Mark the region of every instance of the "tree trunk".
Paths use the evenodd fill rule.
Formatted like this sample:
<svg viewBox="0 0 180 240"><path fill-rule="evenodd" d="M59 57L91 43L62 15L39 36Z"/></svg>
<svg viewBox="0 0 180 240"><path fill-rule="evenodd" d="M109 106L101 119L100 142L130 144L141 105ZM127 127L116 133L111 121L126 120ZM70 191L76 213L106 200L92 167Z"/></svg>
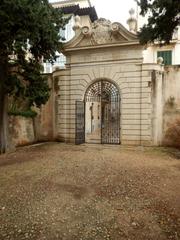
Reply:
<svg viewBox="0 0 180 240"><path fill-rule="evenodd" d="M7 74L6 70L7 70L5 65L1 65L0 63L0 154L6 152L8 148L8 118L7 114L8 108L8 98L6 94L5 93L5 84L4 84Z"/></svg>

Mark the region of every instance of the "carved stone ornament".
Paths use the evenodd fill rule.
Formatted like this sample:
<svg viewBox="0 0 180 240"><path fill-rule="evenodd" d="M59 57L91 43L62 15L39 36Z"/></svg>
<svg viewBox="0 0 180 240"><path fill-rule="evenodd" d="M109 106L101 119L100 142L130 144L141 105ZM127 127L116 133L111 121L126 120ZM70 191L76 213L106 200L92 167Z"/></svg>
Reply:
<svg viewBox="0 0 180 240"><path fill-rule="evenodd" d="M83 34L87 37L90 37L92 34L92 30L89 28L91 27L86 26L82 27L82 30L81 30Z"/></svg>
<svg viewBox="0 0 180 240"><path fill-rule="evenodd" d="M93 46L91 47L102 45L123 44L123 45L127 43L128 45L132 43L133 44L139 42L137 37L138 36L130 32L118 22L111 23L111 21L101 18L96 21L89 26L81 26L80 23L79 17L76 17L75 28L77 30L75 36L72 40L68 42L64 45L64 49L68 48L89 47Z"/></svg>
<svg viewBox="0 0 180 240"><path fill-rule="evenodd" d="M74 31L78 31L76 30L81 29L81 25L80 21L81 21L79 16L78 15L74 17L74 23L75 21L73 28Z"/></svg>
<svg viewBox="0 0 180 240"><path fill-rule="evenodd" d="M92 26L92 38L91 40L93 45L96 44L104 44L110 42L111 42L111 35L109 29L110 31L110 27L111 23L110 21L103 18L98 19L100 20L95 21L93 25Z"/></svg>
<svg viewBox="0 0 180 240"><path fill-rule="evenodd" d="M119 24L117 23L112 23L111 26L111 30L113 34L117 34L119 32L120 28Z"/></svg>
<svg viewBox="0 0 180 240"><path fill-rule="evenodd" d="M101 18L99 19L93 23L91 27L87 26L82 27L81 32L81 33L86 37L87 41L91 41L88 43L92 45L109 44L114 43L118 41L127 41L127 39L121 32L122 25L121 24L117 22L113 23L110 21L103 18ZM83 42L80 44L84 45Z"/></svg>

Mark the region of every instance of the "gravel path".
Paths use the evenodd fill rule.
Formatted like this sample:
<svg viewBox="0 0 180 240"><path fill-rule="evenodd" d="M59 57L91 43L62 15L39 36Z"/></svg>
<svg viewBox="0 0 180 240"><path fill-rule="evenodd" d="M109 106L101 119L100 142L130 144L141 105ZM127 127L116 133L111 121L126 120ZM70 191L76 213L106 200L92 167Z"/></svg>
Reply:
<svg viewBox="0 0 180 240"><path fill-rule="evenodd" d="M56 143L48 143L18 149L16 152L0 156L0 240L21 240L25 239L36 240L140 240L180 240L180 158L173 156L170 149L92 145L75 146Z"/></svg>

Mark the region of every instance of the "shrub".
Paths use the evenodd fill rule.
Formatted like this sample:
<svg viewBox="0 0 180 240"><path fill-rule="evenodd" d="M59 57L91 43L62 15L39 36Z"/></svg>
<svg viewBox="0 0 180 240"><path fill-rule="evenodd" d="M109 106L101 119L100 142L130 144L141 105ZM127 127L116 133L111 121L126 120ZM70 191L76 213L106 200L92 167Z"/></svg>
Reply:
<svg viewBox="0 0 180 240"><path fill-rule="evenodd" d="M18 116L22 116L28 118L33 118L37 116L37 113L35 111L31 110L32 109L22 111L14 109L15 110L11 110L7 113L10 115Z"/></svg>

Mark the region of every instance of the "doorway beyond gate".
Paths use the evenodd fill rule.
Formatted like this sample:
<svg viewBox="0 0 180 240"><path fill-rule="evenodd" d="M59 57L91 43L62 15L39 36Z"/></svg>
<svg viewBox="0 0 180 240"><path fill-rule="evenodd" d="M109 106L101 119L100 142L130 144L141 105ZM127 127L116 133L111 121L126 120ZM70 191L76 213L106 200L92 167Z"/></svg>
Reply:
<svg viewBox="0 0 180 240"><path fill-rule="evenodd" d="M115 144L120 144L120 96L118 88L112 83L106 80L102 80L94 83L87 89L85 96L84 101L77 101L76 104L76 144L80 144L85 142L90 143Z"/></svg>

